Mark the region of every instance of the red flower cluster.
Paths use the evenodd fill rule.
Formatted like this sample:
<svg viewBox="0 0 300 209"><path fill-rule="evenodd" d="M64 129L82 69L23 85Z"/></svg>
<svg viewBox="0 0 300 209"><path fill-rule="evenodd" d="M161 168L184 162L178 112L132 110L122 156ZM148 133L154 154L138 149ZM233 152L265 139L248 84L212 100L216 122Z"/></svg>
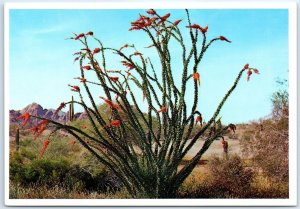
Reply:
<svg viewBox="0 0 300 209"><path fill-rule="evenodd" d="M199 122L202 128L202 118L201 114L199 115L198 115L196 119L195 126L196 126L198 122Z"/></svg>
<svg viewBox="0 0 300 209"><path fill-rule="evenodd" d="M130 47L128 46L130 45L126 44L120 48L119 51L120 51L125 48Z"/></svg>
<svg viewBox="0 0 300 209"><path fill-rule="evenodd" d="M34 136L34 140L36 140L44 131L49 123L49 121L45 119L43 120L38 124L34 127L30 129L33 131Z"/></svg>
<svg viewBox="0 0 300 209"><path fill-rule="evenodd" d="M165 113L167 112L167 110L166 106L162 106L158 111L158 112Z"/></svg>
<svg viewBox="0 0 300 209"><path fill-rule="evenodd" d="M63 101L58 108L57 108L52 117L52 118L56 116L58 112L62 110L64 108L65 108L66 105Z"/></svg>
<svg viewBox="0 0 300 209"><path fill-rule="evenodd" d="M157 14L156 13L154 9L150 9L145 12L153 16Z"/></svg>
<svg viewBox="0 0 300 209"><path fill-rule="evenodd" d="M22 126L24 127L29 121L31 116L30 115L29 113L23 113L23 114L16 118L16 120L19 120L24 119Z"/></svg>
<svg viewBox="0 0 300 209"><path fill-rule="evenodd" d="M90 31L87 33L85 34L88 35L92 36L94 34L92 33L94 32Z"/></svg>
<svg viewBox="0 0 300 209"><path fill-rule="evenodd" d="M225 41L231 43L231 41L226 38L227 37L221 36L218 38L222 41Z"/></svg>
<svg viewBox="0 0 300 209"><path fill-rule="evenodd" d="M182 20L183 19L181 19L177 20L173 23L176 27Z"/></svg>
<svg viewBox="0 0 300 209"><path fill-rule="evenodd" d="M152 21L151 18L141 15L139 19L134 22L131 23L131 26L133 26L129 29L130 31L135 30L139 30L145 28L146 28L152 25Z"/></svg>
<svg viewBox="0 0 300 209"><path fill-rule="evenodd" d="M77 86L68 85L71 87L71 91L78 92L80 92L80 88Z"/></svg>
<svg viewBox="0 0 300 209"><path fill-rule="evenodd" d="M104 126L104 128L111 127L113 127L120 126L121 122L120 120L111 120L113 121L109 124Z"/></svg>
<svg viewBox="0 0 300 209"><path fill-rule="evenodd" d="M110 77L112 76L108 77L111 81L116 82L114 83L118 82L119 77Z"/></svg>
<svg viewBox="0 0 300 209"><path fill-rule="evenodd" d="M245 64L245 67L244 65L243 70L248 70L247 73L247 81L249 81L251 76L253 72L257 74L259 74L259 71L257 69L253 68L249 68L249 64Z"/></svg>
<svg viewBox="0 0 300 209"><path fill-rule="evenodd" d="M113 108L114 109L118 110L120 108L119 105L116 104L112 102L112 101L101 96L98 97L101 98L103 101L104 99L104 101L108 106Z"/></svg>
<svg viewBox="0 0 300 209"><path fill-rule="evenodd" d="M128 68L130 70L134 69L136 67L134 65L126 61L121 61L121 62L123 65L124 66Z"/></svg>
<svg viewBox="0 0 300 209"><path fill-rule="evenodd" d="M193 75L194 80L198 83L199 87L200 85L200 74L197 72L196 71Z"/></svg>
<svg viewBox="0 0 300 209"><path fill-rule="evenodd" d="M94 32L90 31L89 32L85 34L83 33L81 33L77 35L75 33L75 37L74 38L70 38L73 39L78 40L84 37L86 36L84 35L91 35L92 37L93 33Z"/></svg>
<svg viewBox="0 0 300 209"><path fill-rule="evenodd" d="M50 142L49 139L45 139L43 143L43 146L41 150L40 157L43 157L44 153Z"/></svg>
<svg viewBox="0 0 300 209"><path fill-rule="evenodd" d="M100 48L96 48L93 50L93 54L99 53L101 50Z"/></svg>
<svg viewBox="0 0 300 209"><path fill-rule="evenodd" d="M169 18L171 14L169 13L167 13L167 14L161 17L160 16L160 21L156 24L160 24L163 23Z"/></svg>
<svg viewBox="0 0 300 209"><path fill-rule="evenodd" d="M204 28L203 29L200 25L196 24L193 24L189 26L185 26L188 28L195 29L200 31L204 34L207 32L208 28L208 26L207 26Z"/></svg>
<svg viewBox="0 0 300 209"><path fill-rule="evenodd" d="M134 56L142 56L142 53L136 51L136 52L133 53Z"/></svg>
<svg viewBox="0 0 300 209"><path fill-rule="evenodd" d="M73 39L77 40L85 36L84 33L82 33L78 35Z"/></svg>
<svg viewBox="0 0 300 209"><path fill-rule="evenodd" d="M91 70L91 66L87 65L88 66L82 66L81 69L90 70Z"/></svg>

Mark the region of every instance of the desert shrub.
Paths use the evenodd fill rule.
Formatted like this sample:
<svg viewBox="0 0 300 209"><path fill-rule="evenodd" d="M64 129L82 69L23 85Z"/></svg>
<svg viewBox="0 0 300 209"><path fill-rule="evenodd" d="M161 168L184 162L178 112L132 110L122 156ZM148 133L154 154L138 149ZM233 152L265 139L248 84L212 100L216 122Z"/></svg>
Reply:
<svg viewBox="0 0 300 209"><path fill-rule="evenodd" d="M242 152L244 156L252 159L254 165L263 170L264 174L268 176L272 180L275 182L280 181L288 183L288 172L289 174L288 162L289 131L288 102L288 95L286 91L279 91L274 94L272 98L273 106L273 113L271 118L262 120L252 123L248 130L243 134L241 142Z"/></svg>
<svg viewBox="0 0 300 209"><path fill-rule="evenodd" d="M250 169L244 166L242 160L237 154L233 156L229 156L226 158L215 157L210 161L209 166L211 173L212 180L212 184L215 185L217 193L224 193L224 195L235 197L247 197L247 195L251 189L251 183L254 176L254 172Z"/></svg>
<svg viewBox="0 0 300 209"><path fill-rule="evenodd" d="M179 198L249 198L253 196L253 190L251 186L255 173L249 168L244 165L241 158L237 154L232 156L224 157L214 157L210 160L208 164L209 172L203 179L195 188L190 184L189 188L185 188L180 194L179 192Z"/></svg>

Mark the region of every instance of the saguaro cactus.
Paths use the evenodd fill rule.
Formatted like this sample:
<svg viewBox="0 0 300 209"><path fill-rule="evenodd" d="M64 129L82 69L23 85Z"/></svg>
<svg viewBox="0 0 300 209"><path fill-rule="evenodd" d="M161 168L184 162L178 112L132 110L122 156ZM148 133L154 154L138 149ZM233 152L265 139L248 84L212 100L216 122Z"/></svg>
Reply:
<svg viewBox="0 0 300 209"><path fill-rule="evenodd" d="M131 23L130 31L142 31L147 35L152 44L145 48L152 48L156 51L160 64L155 67L150 58L143 55L134 45L126 44L119 49L105 47L101 41L94 36L93 32L77 34L69 39L80 42L82 46L79 52L75 52L75 61L79 61L80 77L74 78L80 81L83 86L69 85L72 91L78 93L79 101L62 102L57 111L61 110L66 104L70 104L70 114L74 111L72 105L76 103L84 108L92 128L92 132L88 132L69 125L64 125L52 120L36 117L43 120L38 126L56 126L55 130L64 129L76 139L101 162L114 172L121 180L128 191L133 197L166 198L174 197L179 187L196 166L213 141L223 136L227 130L235 127L232 123L226 126L218 125L218 116L222 107L239 82L244 71L248 72L248 81L253 71L258 74L258 69L250 68L247 63L239 72L232 86L218 105L214 114L204 125L202 121L202 116L198 108L200 81L200 73L198 67L207 49L214 43L218 41L231 43L228 39L223 36L216 37L208 41L206 35L209 27L202 27L197 24L192 24L187 10L187 26L183 28L189 32L189 39L185 40L179 27L181 20L170 21L170 13L163 16L159 15L155 10L148 10L146 15L140 15L138 19ZM110 70L106 58L108 54L121 60L123 70ZM181 165L187 153L193 148L197 149L196 153L185 165ZM103 113L99 111L97 103L103 102L109 107L111 111ZM177 43L181 49L181 53L173 53L170 44L171 39L173 44ZM205 139L204 146L195 148L196 141L200 138ZM147 107L146 113L142 111L141 106L137 97L142 94L143 106ZM97 81L90 81L85 78L86 73L94 74ZM95 41L98 47L91 50L88 41ZM181 61L182 65L171 65L171 58ZM98 95L94 95L90 89L91 85L98 88ZM182 73L180 78L174 76L174 66L177 72L181 69ZM89 98L90 106L84 99L84 95ZM192 104L188 109L187 98ZM193 88L189 89L189 82L193 84ZM46 144L51 143L50 135ZM196 134L192 136L192 131L196 129ZM188 40L191 44L185 44ZM200 126L194 123L200 122ZM208 134L210 130L215 130ZM106 149L97 149L101 147Z"/></svg>
<svg viewBox="0 0 300 209"><path fill-rule="evenodd" d="M69 113L68 111L69 115L69 121L73 121L74 119L74 100L73 95L70 103L69 106Z"/></svg>
<svg viewBox="0 0 300 209"><path fill-rule="evenodd" d="M16 147L16 151L20 150L19 149L20 137L19 131L19 127L16 132L15 141Z"/></svg>

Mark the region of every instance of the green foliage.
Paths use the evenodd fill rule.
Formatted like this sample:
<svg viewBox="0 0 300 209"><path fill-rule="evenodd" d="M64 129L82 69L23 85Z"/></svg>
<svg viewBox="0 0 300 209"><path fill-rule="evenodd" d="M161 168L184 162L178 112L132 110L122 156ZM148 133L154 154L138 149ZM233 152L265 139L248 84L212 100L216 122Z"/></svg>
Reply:
<svg viewBox="0 0 300 209"><path fill-rule="evenodd" d="M58 186L69 192L71 192L75 190L83 192L90 192L95 191L109 193L109 192L113 193L122 189L123 185L117 177L113 174L104 166L99 164L99 163L92 155L85 151L78 145L68 145L69 138L62 139L57 136L56 140L52 140L52 145L46 153L44 157L40 159L39 156L40 142L29 139L25 139L22 141L23 145L19 152L12 152L10 155L10 182L14 185L18 185L26 190L34 185L39 187L52 189ZM17 193L22 190L15 190L11 193ZM14 196L19 194L10 194Z"/></svg>
<svg viewBox="0 0 300 209"><path fill-rule="evenodd" d="M30 163L26 164L20 164L20 158L18 157L14 158L13 156L10 163L10 180L14 182L18 182L23 185L26 186L33 183L45 184L53 187L56 183L59 183L60 177L61 179L69 167L68 162L61 160L62 161L57 161L46 159L42 159L34 160Z"/></svg>

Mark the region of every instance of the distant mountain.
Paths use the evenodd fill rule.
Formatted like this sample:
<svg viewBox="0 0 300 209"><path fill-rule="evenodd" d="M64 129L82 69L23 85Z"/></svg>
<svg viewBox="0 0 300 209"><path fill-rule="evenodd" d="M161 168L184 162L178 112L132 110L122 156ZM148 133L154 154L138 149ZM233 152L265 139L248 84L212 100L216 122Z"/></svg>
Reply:
<svg viewBox="0 0 300 209"><path fill-rule="evenodd" d="M40 105L36 103L33 103L26 106L26 107L21 110L9 110L10 123L12 124L15 123L19 123L21 122L15 119L21 115L21 114L26 113L44 118L51 119L61 123L64 123L70 120L69 119L67 112L59 111L57 115L53 118L52 118L54 114L55 110L56 109L45 109ZM85 113L79 112L74 115L74 117L80 119L85 119L87 118L87 114ZM32 118L29 123L30 126L38 123L38 119L36 119Z"/></svg>

